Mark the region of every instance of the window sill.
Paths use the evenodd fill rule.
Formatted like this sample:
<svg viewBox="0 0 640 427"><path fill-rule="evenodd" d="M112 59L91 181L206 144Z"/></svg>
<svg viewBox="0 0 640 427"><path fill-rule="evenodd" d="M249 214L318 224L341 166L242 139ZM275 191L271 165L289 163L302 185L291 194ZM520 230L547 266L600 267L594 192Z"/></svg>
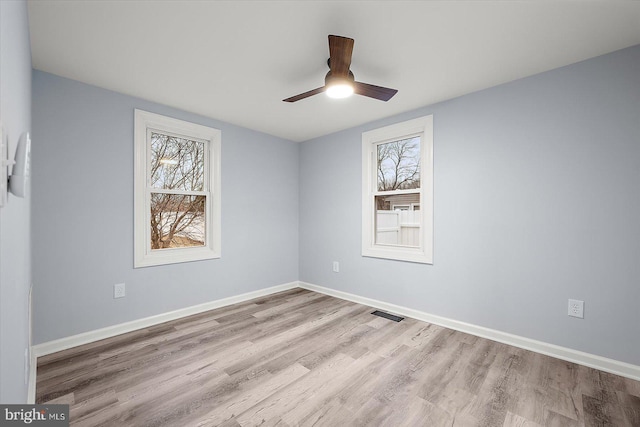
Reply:
<svg viewBox="0 0 640 427"><path fill-rule="evenodd" d="M432 256L426 253L422 250L418 248L413 249L409 248L400 248L377 246L368 248L364 248L362 252L362 256L367 257L378 258L426 264L433 264Z"/></svg>
<svg viewBox="0 0 640 427"><path fill-rule="evenodd" d="M202 248L193 248L165 249L157 252L153 252L145 254L141 254L135 259L134 268L154 266L180 263L213 259L217 259L222 256L209 248L204 247Z"/></svg>

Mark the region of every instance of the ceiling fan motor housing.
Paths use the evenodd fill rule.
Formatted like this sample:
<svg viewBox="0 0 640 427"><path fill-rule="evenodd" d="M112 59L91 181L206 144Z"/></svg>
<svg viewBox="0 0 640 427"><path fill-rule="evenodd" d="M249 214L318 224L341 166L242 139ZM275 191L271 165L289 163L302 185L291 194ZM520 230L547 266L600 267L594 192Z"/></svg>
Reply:
<svg viewBox="0 0 640 427"><path fill-rule="evenodd" d="M329 71L325 77L325 86L328 86L338 84L344 84L353 85L355 79L354 75L350 70L347 76L333 75L332 71Z"/></svg>

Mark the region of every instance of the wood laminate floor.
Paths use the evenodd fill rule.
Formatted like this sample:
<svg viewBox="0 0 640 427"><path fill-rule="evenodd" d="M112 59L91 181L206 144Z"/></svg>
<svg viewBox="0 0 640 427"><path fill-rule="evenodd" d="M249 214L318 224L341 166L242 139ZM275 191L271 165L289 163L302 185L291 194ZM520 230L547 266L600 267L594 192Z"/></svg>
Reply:
<svg viewBox="0 0 640 427"><path fill-rule="evenodd" d="M37 374L37 403L69 403L72 426L427 426L640 426L640 382L412 319L398 323L371 315L372 308L305 290L295 289L196 315L39 358Z"/></svg>

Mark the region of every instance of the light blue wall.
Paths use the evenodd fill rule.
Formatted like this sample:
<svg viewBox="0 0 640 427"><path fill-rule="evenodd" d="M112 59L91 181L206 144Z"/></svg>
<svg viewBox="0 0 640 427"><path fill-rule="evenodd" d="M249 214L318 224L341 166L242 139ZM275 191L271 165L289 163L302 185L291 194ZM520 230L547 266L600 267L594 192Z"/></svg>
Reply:
<svg viewBox="0 0 640 427"><path fill-rule="evenodd" d="M640 342L637 338L640 292L640 131L640 45L611 54L296 145L291 142L40 72L34 72L33 223L35 344L200 303L300 279L304 281L551 343L640 365ZM133 108L138 108L223 129L223 259L133 270ZM361 257L361 132L427 114L433 114L435 147L434 266ZM567 316L568 297L586 301L584 321ZM112 284L127 282L127 298L112 299ZM341 261L340 274L330 271L334 260Z"/></svg>
<svg viewBox="0 0 640 427"><path fill-rule="evenodd" d="M298 276L298 169L299 145L292 142L34 70L33 89L33 135L34 344L297 280ZM221 129L222 134L222 259L133 269L133 140L134 108L141 109ZM125 281L127 297L113 300L113 284Z"/></svg>
<svg viewBox="0 0 640 427"><path fill-rule="evenodd" d="M25 351L29 345L29 292L31 281L30 206L30 196L23 199L10 195L7 206L0 208L0 403L24 403L27 399L27 386L25 380ZM31 129L31 56L26 1L0 1L0 118L9 138L10 158L13 158L20 135Z"/></svg>
<svg viewBox="0 0 640 427"><path fill-rule="evenodd" d="M300 280L434 314L640 365L639 311L640 296L640 45L624 50L304 143L300 153ZM361 257L361 132L428 114L434 114L434 224L434 265L425 265ZM585 320L567 317L568 298L585 300ZM340 273L332 273L332 260L340 261Z"/></svg>

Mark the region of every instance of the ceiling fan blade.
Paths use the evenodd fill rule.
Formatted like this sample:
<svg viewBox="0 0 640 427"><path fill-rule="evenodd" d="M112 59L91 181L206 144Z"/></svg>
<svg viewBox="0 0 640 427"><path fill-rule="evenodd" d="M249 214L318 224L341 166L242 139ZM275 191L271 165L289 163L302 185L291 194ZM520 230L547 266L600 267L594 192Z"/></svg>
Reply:
<svg viewBox="0 0 640 427"><path fill-rule="evenodd" d="M399 90L379 86L358 82L354 82L354 93L376 99L381 100L385 102L392 98Z"/></svg>
<svg viewBox="0 0 640 427"><path fill-rule="evenodd" d="M345 37L333 35L328 35L329 42L330 58L329 63L332 75L335 76L348 76L351 62L354 43L353 39Z"/></svg>
<svg viewBox="0 0 640 427"><path fill-rule="evenodd" d="M299 94L283 100L285 102L295 102L306 98L323 92L325 91L325 87L323 86L324 87L317 88L310 91Z"/></svg>

